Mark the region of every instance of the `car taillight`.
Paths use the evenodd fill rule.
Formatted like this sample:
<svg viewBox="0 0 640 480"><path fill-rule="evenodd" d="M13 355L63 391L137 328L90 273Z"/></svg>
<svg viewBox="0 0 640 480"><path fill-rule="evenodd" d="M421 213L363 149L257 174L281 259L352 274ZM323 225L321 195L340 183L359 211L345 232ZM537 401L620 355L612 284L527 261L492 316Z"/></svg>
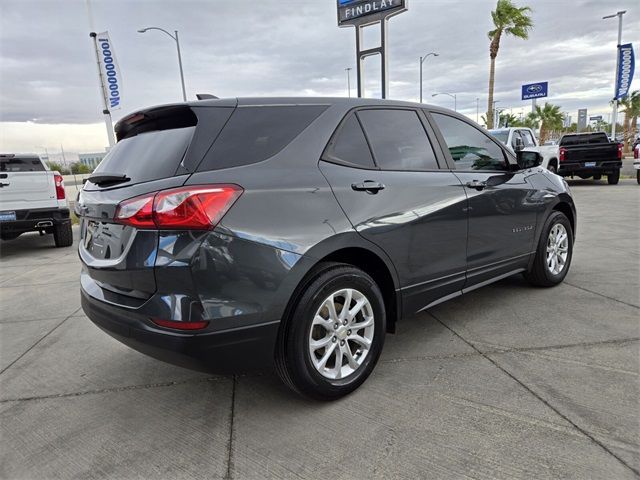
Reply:
<svg viewBox="0 0 640 480"><path fill-rule="evenodd" d="M640 150L639 148L635 148L634 151L634 159L638 159L640 154Z"/></svg>
<svg viewBox="0 0 640 480"><path fill-rule="evenodd" d="M66 198L63 177L59 174L54 174L54 180L56 192L56 196L58 200L63 200Z"/></svg>
<svg viewBox="0 0 640 480"><path fill-rule="evenodd" d="M622 144L618 144L618 158L620 161L623 157L623 146Z"/></svg>
<svg viewBox="0 0 640 480"><path fill-rule="evenodd" d="M155 228L155 224L153 218L153 204L156 193L152 193L147 195L126 200L119 204L117 208L114 220L120 223L133 226L137 228Z"/></svg>
<svg viewBox="0 0 640 480"><path fill-rule="evenodd" d="M209 322L207 321L196 321L192 322L180 321L172 321L168 320L152 319L152 322L161 327L174 329L179 330L187 331L204 329L208 326Z"/></svg>
<svg viewBox="0 0 640 480"><path fill-rule="evenodd" d="M241 194L244 190L236 185L212 185L210 186L190 186L156 192L126 200L118 205L114 219L116 222L144 229L159 229L206 230L214 228Z"/></svg>
<svg viewBox="0 0 640 480"><path fill-rule="evenodd" d="M559 152L559 161L561 162L565 161L566 157L566 149L562 147L560 147Z"/></svg>

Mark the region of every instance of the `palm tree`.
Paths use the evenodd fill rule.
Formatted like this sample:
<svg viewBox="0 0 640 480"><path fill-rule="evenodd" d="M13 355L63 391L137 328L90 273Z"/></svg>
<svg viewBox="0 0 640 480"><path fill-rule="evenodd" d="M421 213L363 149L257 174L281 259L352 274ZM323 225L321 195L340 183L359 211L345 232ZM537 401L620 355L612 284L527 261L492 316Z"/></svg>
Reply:
<svg viewBox="0 0 640 480"><path fill-rule="evenodd" d="M528 14L532 10L528 7L516 7L511 0L498 0L495 11L491 12L493 23L495 28L488 33L490 44L490 66L489 89L487 116L487 124L492 126L494 119L493 104L495 76L495 63L499 48L502 35L509 35L523 39L528 39L529 31L533 26L533 22Z"/></svg>
<svg viewBox="0 0 640 480"><path fill-rule="evenodd" d="M532 116L537 122L540 122L540 135L539 133L540 144L544 144L546 141L550 132L554 130L560 130L563 125L563 116L560 106L546 102L544 107L537 106Z"/></svg>
<svg viewBox="0 0 640 480"><path fill-rule="evenodd" d="M521 122L523 127L526 127L531 129L535 131L538 127L539 125L539 121L536 116L534 112L529 112Z"/></svg>
<svg viewBox="0 0 640 480"><path fill-rule="evenodd" d="M624 137L623 144L623 149L625 154L630 154L630 147L636 135L638 117L640 114L640 91L636 90L621 100L619 100L619 105L623 107L622 111L625 115L623 126Z"/></svg>
<svg viewBox="0 0 640 480"><path fill-rule="evenodd" d="M510 127L517 126L518 121L518 117L516 115L509 113L503 113L499 115L499 126Z"/></svg>

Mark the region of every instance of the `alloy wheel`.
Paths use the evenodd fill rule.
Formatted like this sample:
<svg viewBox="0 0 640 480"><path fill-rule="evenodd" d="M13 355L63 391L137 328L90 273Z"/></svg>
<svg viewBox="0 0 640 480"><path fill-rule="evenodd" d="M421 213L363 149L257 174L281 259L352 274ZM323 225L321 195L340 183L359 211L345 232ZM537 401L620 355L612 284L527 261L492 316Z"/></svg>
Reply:
<svg viewBox="0 0 640 480"><path fill-rule="evenodd" d="M356 371L363 363L371 348L374 335L374 315L372 305L365 295L354 289L346 288L333 293L324 300L318 309L314 317L309 336L309 352L314 368L324 377L333 380L343 379Z"/></svg>
<svg viewBox="0 0 640 480"><path fill-rule="evenodd" d="M565 267L567 261L569 250L569 237L566 229L563 224L557 223L551 228L547 243L546 253L547 267L550 273L554 275L557 275L561 273Z"/></svg>

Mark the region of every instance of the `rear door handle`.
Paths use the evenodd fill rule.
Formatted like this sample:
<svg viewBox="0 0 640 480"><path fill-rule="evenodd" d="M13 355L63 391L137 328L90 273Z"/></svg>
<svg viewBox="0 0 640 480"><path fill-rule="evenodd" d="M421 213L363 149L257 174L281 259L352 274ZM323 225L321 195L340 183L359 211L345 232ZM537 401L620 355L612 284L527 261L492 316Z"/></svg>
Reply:
<svg viewBox="0 0 640 480"><path fill-rule="evenodd" d="M376 194L380 190L382 190L386 187L382 183L369 180L365 180L364 182L357 184L352 184L351 187L354 191L365 191L370 194Z"/></svg>
<svg viewBox="0 0 640 480"><path fill-rule="evenodd" d="M480 191L487 187L487 186L486 182L482 181L474 180L467 183L466 182L466 187L475 189L479 191Z"/></svg>

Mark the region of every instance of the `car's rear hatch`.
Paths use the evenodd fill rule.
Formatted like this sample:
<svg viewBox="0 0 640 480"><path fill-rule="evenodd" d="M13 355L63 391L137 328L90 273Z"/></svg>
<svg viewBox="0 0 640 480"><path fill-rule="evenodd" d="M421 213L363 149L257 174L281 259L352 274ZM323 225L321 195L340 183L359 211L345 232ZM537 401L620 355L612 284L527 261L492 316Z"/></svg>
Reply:
<svg viewBox="0 0 640 480"><path fill-rule="evenodd" d="M0 211L12 211L30 209L56 208L58 206L55 185L53 178L53 172L46 170L40 159L35 156L0 155Z"/></svg>
<svg viewBox="0 0 640 480"><path fill-rule="evenodd" d="M562 163L580 163L594 166L598 165L602 162L617 161L619 158L618 152L619 148L618 144L609 142L605 134L592 134L566 135L562 140L559 147L564 151Z"/></svg>
<svg viewBox="0 0 640 480"><path fill-rule="evenodd" d="M80 194L75 212L81 217L81 238L79 253L83 262L82 285L89 294L110 302L137 308L157 290L154 270L158 249L159 230L139 228L114 222L117 207L125 200L142 195L183 185L211 145L231 114L235 105L222 102L219 108L200 108L187 105L171 105L138 112L123 119L115 126L119 141L109 152L87 182Z"/></svg>

